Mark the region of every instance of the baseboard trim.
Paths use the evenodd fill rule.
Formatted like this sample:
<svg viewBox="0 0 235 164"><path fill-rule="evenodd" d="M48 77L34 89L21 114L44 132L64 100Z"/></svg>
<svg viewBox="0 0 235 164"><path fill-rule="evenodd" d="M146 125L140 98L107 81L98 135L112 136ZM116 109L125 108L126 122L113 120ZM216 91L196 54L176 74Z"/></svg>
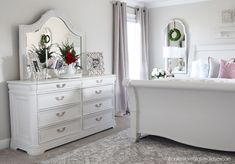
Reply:
<svg viewBox="0 0 235 164"><path fill-rule="evenodd" d="M0 149L2 149L9 148L10 144L10 139L8 138L6 139L0 140Z"/></svg>

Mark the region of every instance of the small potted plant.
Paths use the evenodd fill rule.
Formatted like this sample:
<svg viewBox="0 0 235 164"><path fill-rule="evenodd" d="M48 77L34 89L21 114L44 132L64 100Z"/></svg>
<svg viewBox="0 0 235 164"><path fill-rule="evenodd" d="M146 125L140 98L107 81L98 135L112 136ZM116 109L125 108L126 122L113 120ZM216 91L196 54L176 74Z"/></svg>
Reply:
<svg viewBox="0 0 235 164"><path fill-rule="evenodd" d="M53 53L54 53L51 49L53 45L50 41L51 41L50 36L45 34L41 35L41 38L39 44L38 42L38 46L37 48L34 44L31 50L30 51L30 52L35 53L36 53L43 68L46 68L47 67L47 63L46 62L51 58Z"/></svg>
<svg viewBox="0 0 235 164"><path fill-rule="evenodd" d="M49 47L44 47L40 45L37 47L34 45L33 46L31 52L35 52L38 56L40 63L42 63L42 65L45 69L46 65L45 63L46 61L46 56L47 56L49 60L52 56L53 53L55 53L50 50L52 46L51 44ZM47 53L48 55L45 54Z"/></svg>
<svg viewBox="0 0 235 164"><path fill-rule="evenodd" d="M63 42L61 48L59 45L58 47L60 51L61 54L60 54L65 63L68 65L67 74L71 75L75 74L75 72L74 65L73 65L80 57L80 55L78 54L76 54L76 52L74 48L74 44L72 43L71 45L68 41L64 43Z"/></svg>

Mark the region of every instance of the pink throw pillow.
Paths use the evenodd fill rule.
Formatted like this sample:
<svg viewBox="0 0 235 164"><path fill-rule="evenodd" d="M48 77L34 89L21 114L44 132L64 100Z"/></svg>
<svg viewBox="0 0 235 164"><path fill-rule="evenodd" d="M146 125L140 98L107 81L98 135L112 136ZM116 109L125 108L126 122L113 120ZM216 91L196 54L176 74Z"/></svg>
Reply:
<svg viewBox="0 0 235 164"><path fill-rule="evenodd" d="M217 77L222 78L228 78L232 79L235 78L235 64L234 62L224 61L226 60L222 60L220 61L220 65L219 76Z"/></svg>

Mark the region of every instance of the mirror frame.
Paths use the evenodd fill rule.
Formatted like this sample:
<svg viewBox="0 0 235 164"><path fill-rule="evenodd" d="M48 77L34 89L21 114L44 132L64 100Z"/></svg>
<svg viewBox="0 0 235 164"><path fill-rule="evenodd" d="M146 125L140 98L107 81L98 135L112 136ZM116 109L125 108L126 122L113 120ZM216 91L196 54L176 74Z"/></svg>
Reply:
<svg viewBox="0 0 235 164"><path fill-rule="evenodd" d="M187 74L188 72L188 62L189 54L189 50L188 46L189 48L188 34L186 26L183 21L177 18L173 18L175 19L172 19L169 21L168 22L164 29L164 33L165 41L164 46L169 47L168 44L168 25L172 23L176 22L182 25L184 34L185 36L185 47L186 51L185 60L185 71L175 73L173 72L175 74ZM168 70L168 61L166 61L170 58L166 58L165 61L165 70Z"/></svg>
<svg viewBox="0 0 235 164"><path fill-rule="evenodd" d="M61 11L55 10L49 10L40 17L35 23L28 25L19 25L19 58L20 76L20 80L24 80L25 79L25 75L26 67L25 60L27 44L27 39L26 34L32 32L36 32L41 29L42 26L52 17L56 17L62 20L68 29L69 30L74 34L81 37L81 43L82 41L81 49L81 53L84 53L85 51L85 35L84 33L79 31L73 26L71 22ZM82 63L82 58L81 61Z"/></svg>

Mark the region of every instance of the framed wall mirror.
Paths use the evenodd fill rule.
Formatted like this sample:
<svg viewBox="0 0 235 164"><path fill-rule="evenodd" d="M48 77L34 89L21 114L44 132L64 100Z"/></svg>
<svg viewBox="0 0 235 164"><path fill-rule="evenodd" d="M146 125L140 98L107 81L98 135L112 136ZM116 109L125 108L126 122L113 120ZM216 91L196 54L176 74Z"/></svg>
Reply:
<svg viewBox="0 0 235 164"><path fill-rule="evenodd" d="M188 36L186 28L184 24L181 20L177 19L172 19L174 20L169 21L166 27L164 32L165 38L165 45L163 48L163 56L165 60L165 69L171 73L176 74L186 74L188 70L187 68L188 62Z"/></svg>
<svg viewBox="0 0 235 164"><path fill-rule="evenodd" d="M20 55L19 59L20 69L20 79L29 79L28 74L28 69L30 69L28 66L29 62L28 57L33 55L29 54L38 51L40 52L35 54L38 55L39 61L42 67L44 67L54 69L58 69L63 63L59 63L61 55L58 46L66 42L72 43L77 54L82 54L85 50L85 41L84 34L76 29L74 27L64 14L59 11L54 10L50 10L41 16L41 18L36 22L30 25L19 25L19 44L20 50L19 55ZM80 57L77 61L78 65L82 64L82 60ZM47 53L44 52L45 47L47 48ZM53 60L48 61L49 57ZM53 77L55 75L49 75Z"/></svg>

